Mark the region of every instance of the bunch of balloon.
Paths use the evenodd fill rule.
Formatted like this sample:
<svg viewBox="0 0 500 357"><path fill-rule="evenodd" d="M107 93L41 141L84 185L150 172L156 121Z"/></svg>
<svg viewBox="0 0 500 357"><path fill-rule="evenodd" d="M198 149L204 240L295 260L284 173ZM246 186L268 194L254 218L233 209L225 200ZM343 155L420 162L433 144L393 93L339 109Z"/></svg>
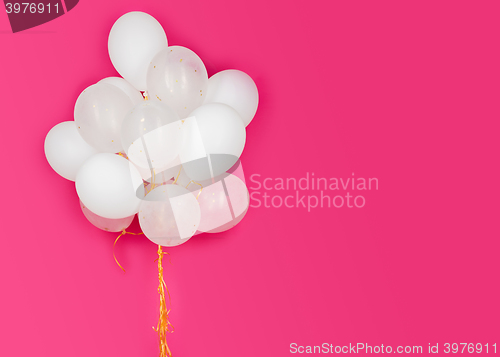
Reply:
<svg viewBox="0 0 500 357"><path fill-rule="evenodd" d="M233 227L243 219L249 207L249 194L245 182L240 158L246 142L246 127L255 116L258 104L258 91L254 82L246 73L236 70L224 70L209 78L204 64L197 54L185 47L168 45L166 34L157 20L144 12L130 12L119 18L112 27L108 39L108 51L112 63L121 77L105 78L83 90L77 99L74 110L74 121L65 121L54 126L46 136L44 148L46 157L50 165L59 175L74 182L84 216L96 227L109 232L121 232L115 242L124 234L142 234L158 246L160 309L157 331L159 338L160 356L172 356L166 341L166 333L171 331L166 300L166 287L163 277L163 247L173 247L184 243L197 234L222 232ZM142 233L131 233L126 231L137 214Z"/></svg>

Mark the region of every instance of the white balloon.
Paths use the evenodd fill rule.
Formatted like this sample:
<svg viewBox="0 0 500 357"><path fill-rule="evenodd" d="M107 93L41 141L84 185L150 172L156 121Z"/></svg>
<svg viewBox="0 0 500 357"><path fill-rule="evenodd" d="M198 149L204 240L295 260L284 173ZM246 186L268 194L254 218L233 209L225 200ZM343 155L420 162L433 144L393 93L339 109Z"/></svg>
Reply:
<svg viewBox="0 0 500 357"><path fill-rule="evenodd" d="M125 116L121 129L121 141L129 160L139 167L151 170L166 169L170 165L175 166L174 160L176 159L183 143L183 136L182 123L175 111L163 103L148 100L136 106Z"/></svg>
<svg viewBox="0 0 500 357"><path fill-rule="evenodd" d="M259 97L257 87L255 83L250 76L243 72L238 70L226 70L217 73L211 77L208 82L208 88L206 97L204 103L221 103L226 104L234 108L241 116L246 126L251 122L255 115L258 107Z"/></svg>
<svg viewBox="0 0 500 357"><path fill-rule="evenodd" d="M122 151L122 147L120 137L120 131L123 120L128 111L132 109L133 105L131 99L120 89L112 85L105 83L98 83L87 88L81 93L76 102L74 112L75 122L80 134L87 143L102 152L116 153Z"/></svg>
<svg viewBox="0 0 500 357"><path fill-rule="evenodd" d="M185 118L191 112L203 103L204 98L208 84L208 75L205 67L202 61L194 52L187 48L180 46L171 46L157 54L152 60L149 66L147 74L147 87L148 93L151 99L161 101L167 104L178 113L181 119Z"/></svg>
<svg viewBox="0 0 500 357"><path fill-rule="evenodd" d="M139 173L135 167L126 159L118 155L107 153L100 153L93 156L85 162L78 172L76 179L76 189L79 197L83 204L92 212L104 218L117 219L128 217L138 212L139 207L142 197L144 197L143 182Z"/></svg>
<svg viewBox="0 0 500 357"><path fill-rule="evenodd" d="M142 94L129 83L125 79L118 77L108 77L99 81L98 83L105 83L113 85L117 87L127 94L131 100L134 106L144 101Z"/></svg>
<svg viewBox="0 0 500 357"><path fill-rule="evenodd" d="M121 232L129 227L134 219L135 215L128 217L120 219L110 219L99 216L92 212L80 201L80 206L84 215L90 223L96 227L105 231L112 232Z"/></svg>
<svg viewBox="0 0 500 357"><path fill-rule="evenodd" d="M58 124L51 129L47 135L45 140L44 147L46 157L51 167L60 175L68 180L75 181L78 170L87 159L93 155L99 152L87 143L80 135L74 121L67 121Z"/></svg>
<svg viewBox="0 0 500 357"><path fill-rule="evenodd" d="M108 50L111 61L118 73L137 89L142 91L146 90L146 75L148 66L154 56L159 52L168 46L166 34L158 21L150 15L143 12L129 12L120 17L114 24L110 32L108 40Z"/></svg>
<svg viewBox="0 0 500 357"><path fill-rule="evenodd" d="M176 185L168 184L157 187L150 192L141 203L139 213L139 222L142 230L147 237L156 244L170 247L179 245L187 241L195 234L200 222L200 207L195 197L186 188Z"/></svg>
<svg viewBox="0 0 500 357"><path fill-rule="evenodd" d="M184 120L183 126L186 133L186 138L185 143L179 155L181 163L187 175L192 179L196 181L202 181L210 178L214 178L224 173L236 163L242 152L246 141L246 129L240 116L234 109L227 105L219 103L210 103L203 105L191 113L189 117Z"/></svg>

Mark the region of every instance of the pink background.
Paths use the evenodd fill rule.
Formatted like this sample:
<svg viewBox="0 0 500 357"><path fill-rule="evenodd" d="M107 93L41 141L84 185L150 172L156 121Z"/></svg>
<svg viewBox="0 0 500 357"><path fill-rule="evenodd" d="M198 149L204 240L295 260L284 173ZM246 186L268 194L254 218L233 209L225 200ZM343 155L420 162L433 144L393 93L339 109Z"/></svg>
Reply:
<svg viewBox="0 0 500 357"><path fill-rule="evenodd" d="M361 209L293 209L253 208L236 228L222 234L194 238L181 247L170 249L172 265L165 262L166 280L172 296L171 320L176 330L167 340L175 356L288 356L290 343L310 345L326 342L338 345L361 342L398 346L448 342L499 343L499 201L500 29L498 1L247 1L112 1L82 0L71 12L51 22L18 34L11 34L5 12L0 11L2 129L3 133L0 270L0 356L156 356L158 349L155 331L158 310L156 246L142 236L124 236L115 251L127 273L123 274L112 258L113 235L94 228L82 215L73 184L54 173L44 159L43 142L47 131L58 122L72 119L73 104L83 88L115 73L107 54L107 35L114 21L125 12L138 9L154 15L165 28L170 44L188 46L201 56L210 74L235 67L250 74L259 86L261 103L256 117L247 130L248 141L242 159L247 179L256 172L264 177L302 177L308 172L323 177L378 177L380 189L366 193L367 205ZM130 230L140 230L136 221Z"/></svg>

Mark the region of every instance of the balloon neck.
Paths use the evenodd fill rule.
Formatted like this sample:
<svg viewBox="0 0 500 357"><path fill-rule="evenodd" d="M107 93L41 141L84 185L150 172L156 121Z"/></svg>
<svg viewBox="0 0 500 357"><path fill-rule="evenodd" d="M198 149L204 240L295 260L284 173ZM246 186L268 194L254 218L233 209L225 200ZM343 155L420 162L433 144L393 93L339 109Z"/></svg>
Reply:
<svg viewBox="0 0 500 357"><path fill-rule="evenodd" d="M149 100L149 95L147 91L143 91L142 94L144 98L145 101Z"/></svg>

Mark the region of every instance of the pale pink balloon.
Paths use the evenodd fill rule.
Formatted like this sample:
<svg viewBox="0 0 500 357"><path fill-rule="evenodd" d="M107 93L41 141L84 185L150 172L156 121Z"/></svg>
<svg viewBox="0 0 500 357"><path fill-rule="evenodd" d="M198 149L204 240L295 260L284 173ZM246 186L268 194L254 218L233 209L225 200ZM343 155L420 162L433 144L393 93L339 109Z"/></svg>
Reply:
<svg viewBox="0 0 500 357"><path fill-rule="evenodd" d="M98 228L110 232L121 232L130 226L133 220L135 215L128 217L120 219L110 219L99 216L92 212L80 201L80 205L83 213L90 223L91 223Z"/></svg>
<svg viewBox="0 0 500 357"><path fill-rule="evenodd" d="M245 183L246 183L245 177L240 158L227 172L228 173L236 176L237 177Z"/></svg>
<svg viewBox="0 0 500 357"><path fill-rule="evenodd" d="M249 205L249 192L244 182L236 176L231 174L226 174L225 177L213 183L205 182L200 194L199 191L199 186L193 186L198 189L192 192L197 195L201 213L201 220L198 229L200 232L217 233L225 231L233 227L241 221L247 212Z"/></svg>

